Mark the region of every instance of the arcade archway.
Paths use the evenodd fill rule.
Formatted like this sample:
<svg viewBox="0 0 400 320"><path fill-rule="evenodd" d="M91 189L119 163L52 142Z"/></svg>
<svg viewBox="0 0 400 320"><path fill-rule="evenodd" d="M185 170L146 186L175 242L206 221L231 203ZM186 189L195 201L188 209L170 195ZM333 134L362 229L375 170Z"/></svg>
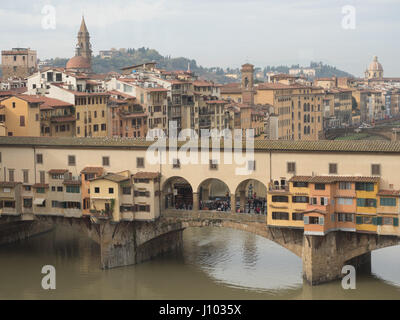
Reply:
<svg viewBox="0 0 400 320"><path fill-rule="evenodd" d="M223 211L231 211L231 202L230 191L227 185L221 180L214 178L209 178L204 181L199 185L198 190L199 208L200 210Z"/></svg>
<svg viewBox="0 0 400 320"><path fill-rule="evenodd" d="M185 179L181 177L171 177L164 183L163 188L163 207L166 209L191 210L193 209L193 190L189 182Z"/></svg>
<svg viewBox="0 0 400 320"><path fill-rule="evenodd" d="M265 216L267 213L267 189L266 185L259 181L255 179L248 179L241 182L236 189L235 194L235 200L234 211L238 213L264 214Z"/></svg>

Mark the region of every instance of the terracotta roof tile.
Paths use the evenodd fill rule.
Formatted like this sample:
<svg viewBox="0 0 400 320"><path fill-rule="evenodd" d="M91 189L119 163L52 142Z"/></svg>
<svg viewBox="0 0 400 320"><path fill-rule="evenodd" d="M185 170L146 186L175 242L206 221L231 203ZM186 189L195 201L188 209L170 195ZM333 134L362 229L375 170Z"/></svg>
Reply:
<svg viewBox="0 0 400 320"><path fill-rule="evenodd" d="M379 190L378 195L387 196L400 196L400 190Z"/></svg>
<svg viewBox="0 0 400 320"><path fill-rule="evenodd" d="M320 183L326 183L347 182L378 182L380 181L380 177L376 177L354 176L294 176L288 181L291 182L299 182Z"/></svg>
<svg viewBox="0 0 400 320"><path fill-rule="evenodd" d="M137 179L154 179L159 177L161 175L157 172L139 172L133 175L133 177Z"/></svg>
<svg viewBox="0 0 400 320"><path fill-rule="evenodd" d="M0 183L0 187L13 188L17 185L22 183L18 182L15 182L3 181L1 182Z"/></svg>
<svg viewBox="0 0 400 320"><path fill-rule="evenodd" d="M85 167L81 172L81 173L86 174L92 174L90 173L98 174L102 174L104 172L104 168L100 167Z"/></svg>
<svg viewBox="0 0 400 320"><path fill-rule="evenodd" d="M68 172L68 170L66 169L52 169L47 172L50 174L63 174Z"/></svg>

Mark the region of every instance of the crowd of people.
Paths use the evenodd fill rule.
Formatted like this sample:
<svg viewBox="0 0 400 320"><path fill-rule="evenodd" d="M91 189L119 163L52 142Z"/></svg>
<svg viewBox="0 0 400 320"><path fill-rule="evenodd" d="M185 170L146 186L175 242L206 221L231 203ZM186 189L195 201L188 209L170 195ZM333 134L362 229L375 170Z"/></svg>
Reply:
<svg viewBox="0 0 400 320"><path fill-rule="evenodd" d="M229 201L225 200L213 200L215 201L209 200L211 201L200 201L200 210L222 211L230 211L231 209Z"/></svg>

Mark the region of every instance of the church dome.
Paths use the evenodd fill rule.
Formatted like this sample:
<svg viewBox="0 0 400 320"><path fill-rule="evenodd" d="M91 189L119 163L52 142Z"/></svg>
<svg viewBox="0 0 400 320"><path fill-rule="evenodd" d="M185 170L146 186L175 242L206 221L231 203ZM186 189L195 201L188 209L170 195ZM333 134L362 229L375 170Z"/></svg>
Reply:
<svg viewBox="0 0 400 320"><path fill-rule="evenodd" d="M383 71L383 69L382 65L378 62L378 58L375 56L373 60L369 66L368 70L371 71Z"/></svg>
<svg viewBox="0 0 400 320"><path fill-rule="evenodd" d="M70 69L76 70L81 69L91 69L91 65L89 60L87 58L80 56L76 56L72 58L67 62L66 67L67 70Z"/></svg>

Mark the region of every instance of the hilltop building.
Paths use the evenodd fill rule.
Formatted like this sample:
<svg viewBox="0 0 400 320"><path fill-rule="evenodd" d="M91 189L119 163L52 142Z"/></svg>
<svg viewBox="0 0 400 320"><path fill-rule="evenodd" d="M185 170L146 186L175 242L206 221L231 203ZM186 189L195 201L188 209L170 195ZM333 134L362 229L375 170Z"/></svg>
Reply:
<svg viewBox="0 0 400 320"><path fill-rule="evenodd" d="M37 52L28 48L13 48L12 50L2 51L2 74L4 79L17 78L26 78L32 74L37 71Z"/></svg>

